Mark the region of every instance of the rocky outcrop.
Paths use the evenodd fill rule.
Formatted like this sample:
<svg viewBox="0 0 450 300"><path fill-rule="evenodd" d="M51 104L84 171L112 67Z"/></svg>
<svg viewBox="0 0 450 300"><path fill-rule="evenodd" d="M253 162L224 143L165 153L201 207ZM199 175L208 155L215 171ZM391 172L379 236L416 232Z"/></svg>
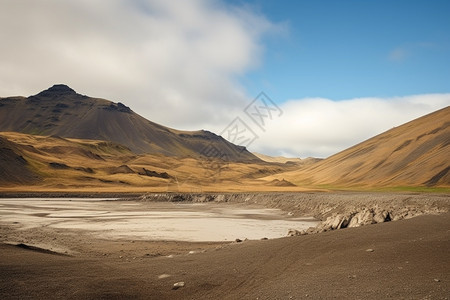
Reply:
<svg viewBox="0 0 450 300"><path fill-rule="evenodd" d="M321 221L317 226L300 231L293 229L289 231L288 235L302 235L346 228L356 227L411 218L417 216L427 214L436 214L449 211L450 205L450 196L443 194L404 194L382 193L368 193L345 192L340 193L227 193L223 194L215 193L162 193L146 194L139 197L139 201L202 202L223 202L257 204L270 208L277 208L289 212L289 216L311 216Z"/></svg>
<svg viewBox="0 0 450 300"><path fill-rule="evenodd" d="M417 216L425 214L435 214L446 211L436 208L430 209L404 208L398 208L394 207L389 210L383 209L377 206L373 208L364 208L358 211L353 210L347 213L335 214L331 215L321 222L315 227L311 227L306 230L299 231L297 230L291 230L288 232L288 236L292 236L303 235L346 228L358 227L368 225L411 218Z"/></svg>

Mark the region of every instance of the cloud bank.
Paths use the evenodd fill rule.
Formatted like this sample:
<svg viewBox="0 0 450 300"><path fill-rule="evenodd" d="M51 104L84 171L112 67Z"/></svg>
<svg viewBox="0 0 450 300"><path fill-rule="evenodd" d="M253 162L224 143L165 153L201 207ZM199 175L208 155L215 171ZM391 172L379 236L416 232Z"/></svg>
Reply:
<svg viewBox="0 0 450 300"><path fill-rule="evenodd" d="M252 124L243 111L256 95L249 95L237 79L263 63L264 37L286 33L286 27L274 23L247 6L236 6L217 0L167 1L163 0L2 0L0 4L0 92L0 96L32 95L57 83L66 83L80 93L125 103L138 113L151 120L175 128L188 130L207 129L220 134L232 120L240 116L259 136L248 149L274 155L325 157L390 128L450 104L450 95L425 95L388 99L364 98L336 102L329 99L304 99L287 101L280 105L284 115L267 123L265 132ZM392 52L392 59L403 59L402 52Z"/></svg>
<svg viewBox="0 0 450 300"><path fill-rule="evenodd" d="M65 0L5 0L0 3L0 38L2 42L0 49L0 96L33 94L56 83L64 83L83 93L126 103L139 113L152 120L174 127L201 128L212 121L220 121L222 115L216 112L231 110L247 101L247 96L236 78L260 64L263 51L262 39L265 35L278 33L282 28L246 7L232 6L220 1L201 0L179 1L151 0Z"/></svg>
<svg viewBox="0 0 450 300"><path fill-rule="evenodd" d="M281 155L297 157L327 157L392 128L434 111L450 105L450 94L430 94L391 98L362 98L337 101L320 98L293 100L286 102L280 106L284 113L280 118L268 121L266 132L260 133L258 139L249 147L254 151L276 155Z"/></svg>

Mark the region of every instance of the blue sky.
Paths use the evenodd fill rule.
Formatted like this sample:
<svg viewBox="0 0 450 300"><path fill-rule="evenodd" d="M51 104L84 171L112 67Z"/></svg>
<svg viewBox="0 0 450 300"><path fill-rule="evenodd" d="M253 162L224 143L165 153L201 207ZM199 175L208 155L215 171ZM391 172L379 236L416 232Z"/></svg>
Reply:
<svg viewBox="0 0 450 300"><path fill-rule="evenodd" d="M295 1L231 0L64 0L1 0L0 5L0 87L0 97L15 95L31 96L57 83L67 84L79 93L123 103L147 119L166 126L182 130L207 130L220 134L235 118L240 118L257 136L248 150L271 155L326 157L391 128L450 105L450 1L428 0L299 0ZM254 123L246 109L262 90L278 104L279 117L265 120L264 129Z"/></svg>
<svg viewBox="0 0 450 300"><path fill-rule="evenodd" d="M231 1L236 4L243 3L250 5L273 22L285 26L284 34L266 36L264 41L266 46L264 57L260 67L243 76L240 81L255 95L262 86L265 91L278 101L308 97L324 97L336 100L360 97L388 97L430 93L444 93L450 91L450 1L419 1L415 0L379 1L271 1L256 0L252 1Z"/></svg>

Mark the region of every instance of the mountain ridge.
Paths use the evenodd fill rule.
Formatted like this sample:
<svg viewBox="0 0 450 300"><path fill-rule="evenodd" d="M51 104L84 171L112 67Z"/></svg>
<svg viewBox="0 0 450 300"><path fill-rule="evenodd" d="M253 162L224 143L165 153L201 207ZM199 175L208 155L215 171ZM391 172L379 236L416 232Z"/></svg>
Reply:
<svg viewBox="0 0 450 300"><path fill-rule="evenodd" d="M144 153L186 157L207 156L212 154L225 160L236 161L260 161L243 147L230 143L220 136L206 130L192 131L182 131L163 126L148 120L133 111L127 106L120 102L116 103L105 99L86 96L77 93L67 85L57 84L35 95L27 97L14 97L0 98L0 131L9 131L42 135L53 135L62 137L111 141L126 146L136 154Z"/></svg>

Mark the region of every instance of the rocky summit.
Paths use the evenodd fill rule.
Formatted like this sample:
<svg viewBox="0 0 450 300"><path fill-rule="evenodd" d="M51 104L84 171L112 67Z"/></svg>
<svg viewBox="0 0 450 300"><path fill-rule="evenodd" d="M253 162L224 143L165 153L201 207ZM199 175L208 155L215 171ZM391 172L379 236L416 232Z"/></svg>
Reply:
<svg viewBox="0 0 450 300"><path fill-rule="evenodd" d="M236 162L261 161L246 149L240 146L232 144L220 136L204 130L194 131L179 131L150 121L134 112L123 103L117 103L104 99L89 97L76 92L68 86L63 84L57 84L35 95L28 97L18 97L0 98L0 131L10 131L36 135L49 136L53 135L68 138L91 139L109 141L121 144L137 154L161 154L169 156L186 157L206 157L212 153L216 153L213 158Z"/></svg>

